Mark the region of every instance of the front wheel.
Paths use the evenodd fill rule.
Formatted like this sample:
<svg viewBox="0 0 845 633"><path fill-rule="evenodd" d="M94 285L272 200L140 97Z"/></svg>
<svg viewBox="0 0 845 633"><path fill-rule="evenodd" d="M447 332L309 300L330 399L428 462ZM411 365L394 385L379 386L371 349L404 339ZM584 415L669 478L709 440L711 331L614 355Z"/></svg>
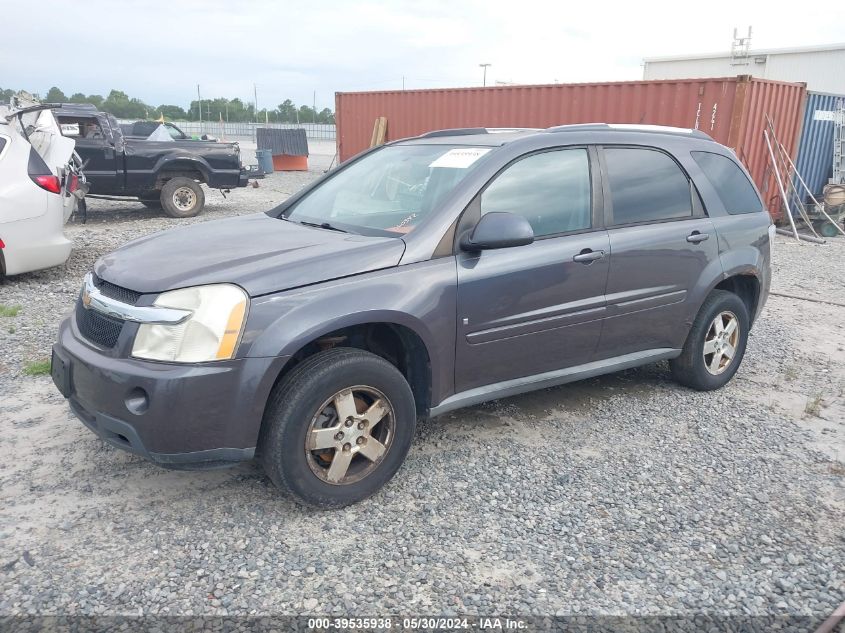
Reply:
<svg viewBox="0 0 845 633"><path fill-rule="evenodd" d="M264 418L259 450L264 470L275 484L318 508L338 508L361 500L377 492L401 467L414 435L416 411L413 395L405 378L391 363L369 352L348 348L336 348L316 354L301 363L273 389Z"/></svg>
<svg viewBox="0 0 845 633"><path fill-rule="evenodd" d="M204 193L200 184L192 179L184 177L176 177L166 182L162 188L160 198L161 204L166 214L175 218L185 218L195 216L201 212L204 206Z"/></svg>
<svg viewBox="0 0 845 633"><path fill-rule="evenodd" d="M738 369L745 352L750 324L750 319L744 302L736 295L730 292L715 289L707 298L701 308L688 335L681 355L669 362L673 377L677 382L694 389L704 391L714 390L723 386L731 379Z"/></svg>

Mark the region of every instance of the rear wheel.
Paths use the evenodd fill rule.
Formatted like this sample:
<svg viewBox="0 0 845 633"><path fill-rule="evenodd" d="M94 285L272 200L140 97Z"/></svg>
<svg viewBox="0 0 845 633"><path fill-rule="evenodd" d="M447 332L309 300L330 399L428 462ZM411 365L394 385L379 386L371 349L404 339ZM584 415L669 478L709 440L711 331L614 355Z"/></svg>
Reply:
<svg viewBox="0 0 845 633"><path fill-rule="evenodd" d="M200 184L192 179L183 177L176 177L166 182L161 190L160 201L165 213L171 217L180 218L193 217L200 213L204 206L204 193Z"/></svg>
<svg viewBox="0 0 845 633"><path fill-rule="evenodd" d="M738 369L745 352L750 322L747 309L743 301L736 295L730 292L715 289L706 299L693 324L680 356L670 361L673 378L680 383L691 388L704 391L717 389L723 386L731 379Z"/></svg>
<svg viewBox="0 0 845 633"><path fill-rule="evenodd" d="M259 450L264 468L273 483L312 505L323 508L341 507L364 499L379 490L401 467L412 441L416 419L416 410L412 392L403 375L389 362L369 352L347 348L335 348L315 355L302 362L273 390L264 420Z"/></svg>

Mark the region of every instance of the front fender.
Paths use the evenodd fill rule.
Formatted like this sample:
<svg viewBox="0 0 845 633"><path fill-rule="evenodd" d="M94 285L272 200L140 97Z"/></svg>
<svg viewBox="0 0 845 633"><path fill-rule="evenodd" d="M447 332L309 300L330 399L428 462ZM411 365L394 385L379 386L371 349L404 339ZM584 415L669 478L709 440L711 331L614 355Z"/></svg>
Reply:
<svg viewBox="0 0 845 633"><path fill-rule="evenodd" d="M431 365L432 401L436 403L451 394L454 388L453 366L455 343L456 293L456 265L453 257L382 270L253 299L239 355L251 357L291 356L310 342L330 332L343 328L371 323L388 323L404 326L416 333L426 347Z"/></svg>

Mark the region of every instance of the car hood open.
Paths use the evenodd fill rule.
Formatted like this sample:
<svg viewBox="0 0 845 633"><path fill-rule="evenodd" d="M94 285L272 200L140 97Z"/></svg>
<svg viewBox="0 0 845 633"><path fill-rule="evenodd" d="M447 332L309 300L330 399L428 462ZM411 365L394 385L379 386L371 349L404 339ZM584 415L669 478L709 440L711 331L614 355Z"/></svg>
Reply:
<svg viewBox="0 0 845 633"><path fill-rule="evenodd" d="M160 292L191 286L215 283L232 283L240 285L253 297L398 265L406 246L400 238L362 236L303 226L261 213L202 223L170 230L138 239L99 259L93 268L97 276L110 283L142 293Z"/></svg>

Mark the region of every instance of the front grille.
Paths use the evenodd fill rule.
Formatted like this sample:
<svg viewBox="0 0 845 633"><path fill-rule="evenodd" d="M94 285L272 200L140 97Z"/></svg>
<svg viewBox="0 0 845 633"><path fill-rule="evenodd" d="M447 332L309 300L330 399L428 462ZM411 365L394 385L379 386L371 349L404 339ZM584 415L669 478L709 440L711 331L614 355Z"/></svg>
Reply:
<svg viewBox="0 0 845 633"><path fill-rule="evenodd" d="M124 324L123 320L107 316L93 309L87 309L83 306L80 295L76 308L76 320L78 328L83 337L104 348L112 348L116 345ZM106 297L131 305L135 305L142 294L119 286L101 279L92 273L92 280L95 287Z"/></svg>
<svg viewBox="0 0 845 633"><path fill-rule="evenodd" d="M116 345L124 324L122 320L110 318L96 311L84 307L80 298L77 302L76 311L76 323L81 334L87 339L104 348L112 348Z"/></svg>
<svg viewBox="0 0 845 633"><path fill-rule="evenodd" d="M141 293L118 286L104 280L100 279L97 275L92 273L92 280L96 288L105 296L134 306L141 295Z"/></svg>

